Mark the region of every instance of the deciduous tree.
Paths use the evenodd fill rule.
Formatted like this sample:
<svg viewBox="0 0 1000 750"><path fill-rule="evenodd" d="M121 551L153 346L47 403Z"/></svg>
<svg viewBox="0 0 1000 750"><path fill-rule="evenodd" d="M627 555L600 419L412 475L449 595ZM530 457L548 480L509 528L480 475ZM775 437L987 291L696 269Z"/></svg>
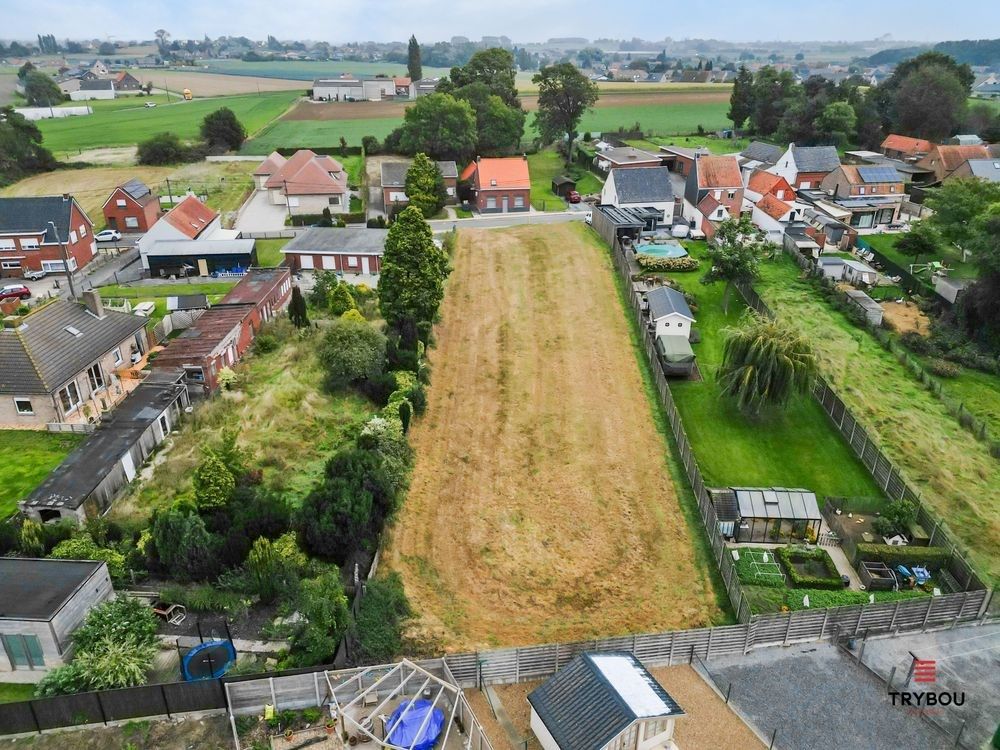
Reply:
<svg viewBox="0 0 1000 750"><path fill-rule="evenodd" d="M897 241L895 246L898 251L913 259L913 263L918 263L921 257L931 258L940 250L942 243L942 237L931 222L924 220L911 225L910 231L900 237Z"/></svg>
<svg viewBox="0 0 1000 750"><path fill-rule="evenodd" d="M712 264L710 270L702 277L701 282L707 284L725 280L726 284L723 300L723 309L727 314L732 285L737 282L749 282L758 277L760 257L772 247L766 240L766 233L754 225L749 215L745 214L738 219L734 218L728 219L719 224L708 248L708 253Z"/></svg>
<svg viewBox="0 0 1000 750"><path fill-rule="evenodd" d="M535 124L543 141L551 143L565 134L567 143L566 154L567 165L572 161L572 147L582 115L595 104L599 97L598 87L570 63L560 63L555 65L544 67L531 79L539 86L538 107Z"/></svg>
<svg viewBox="0 0 1000 750"><path fill-rule="evenodd" d="M410 206L415 206L425 218L431 218L439 212L446 202L447 194L443 176L437 164L424 154L420 153L416 157L406 173L405 182L405 190Z"/></svg>
<svg viewBox="0 0 1000 750"><path fill-rule="evenodd" d="M33 70L27 74L24 80L24 92L27 103L31 106L38 107L58 105L63 101L64 97L59 87L51 77L38 71Z"/></svg>
<svg viewBox="0 0 1000 750"><path fill-rule="evenodd" d="M200 130L202 138L212 147L224 147L229 150L238 150L248 136L246 130L233 111L227 107L223 107L209 114L203 119Z"/></svg>
<svg viewBox="0 0 1000 750"><path fill-rule="evenodd" d="M730 99L730 106L727 116L733 123L735 129L739 130L749 118L754 109L754 97L753 74L742 64L734 80L734 84Z"/></svg>
<svg viewBox="0 0 1000 750"><path fill-rule="evenodd" d="M434 93L420 98L405 110L404 122L399 133L399 146L402 151L409 154L424 153L435 159L452 159L461 163L469 159L474 152L477 138L475 116L468 102L457 100L449 94Z"/></svg>
<svg viewBox="0 0 1000 750"><path fill-rule="evenodd" d="M367 322L362 323L340 318L331 323L326 329L319 346L318 355L326 371L328 388L337 389L378 376L382 371L385 362L386 340L384 335Z"/></svg>

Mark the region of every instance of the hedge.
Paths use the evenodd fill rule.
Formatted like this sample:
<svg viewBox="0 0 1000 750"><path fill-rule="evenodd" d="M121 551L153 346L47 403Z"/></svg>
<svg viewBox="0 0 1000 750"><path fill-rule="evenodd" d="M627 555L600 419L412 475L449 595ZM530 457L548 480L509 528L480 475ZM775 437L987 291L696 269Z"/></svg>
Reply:
<svg viewBox="0 0 1000 750"><path fill-rule="evenodd" d="M317 224L325 218L322 214L298 214L286 218L286 225L299 226L304 226ZM349 224L365 223L366 217L365 212L349 212L347 213L331 213L331 219L335 222L340 219Z"/></svg>
<svg viewBox="0 0 1000 750"><path fill-rule="evenodd" d="M924 566L929 570L936 571L947 566L951 558L951 553L947 548L939 547L895 546L863 542L857 544L856 561L874 561L881 562L892 568L901 565L909 566L916 565Z"/></svg>
<svg viewBox="0 0 1000 750"><path fill-rule="evenodd" d="M650 271L673 271L677 272L690 271L696 271L699 267L699 261L691 257L683 257L671 258L656 256L644 253L640 253L636 255L636 262L643 270Z"/></svg>
<svg viewBox="0 0 1000 750"><path fill-rule="evenodd" d="M797 546L786 546L777 549L776 551L793 585L798 588L826 589L835 590L844 588L840 575L832 559L827 551L821 548L809 549ZM794 567L793 563L798 560L808 560L821 562L829 575L823 577L804 575L798 572Z"/></svg>

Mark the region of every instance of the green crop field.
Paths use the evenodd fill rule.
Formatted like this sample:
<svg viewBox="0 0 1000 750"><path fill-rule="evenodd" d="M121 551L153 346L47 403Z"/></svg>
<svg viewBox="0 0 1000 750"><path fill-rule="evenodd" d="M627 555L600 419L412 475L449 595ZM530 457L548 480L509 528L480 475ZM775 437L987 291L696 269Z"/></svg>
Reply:
<svg viewBox="0 0 1000 750"><path fill-rule="evenodd" d="M16 503L32 492L38 485L66 456L82 439L82 435L31 430L1 430L0 435L0 519L4 519L16 510Z"/></svg>
<svg viewBox="0 0 1000 750"><path fill-rule="evenodd" d="M407 76L407 69L405 64L381 62L331 61L276 61L248 62L230 59L224 60L208 60L200 70L210 73L312 81L317 78L338 76L343 73L367 76L382 74L390 76ZM424 77L440 77L448 74L448 69L423 66Z"/></svg>
<svg viewBox="0 0 1000 750"><path fill-rule="evenodd" d="M799 269L790 258L784 256L762 265L762 277L755 287L778 316L794 324L811 340L819 355L822 374L837 390L840 396L935 511L967 549L980 572L995 581L1000 575L1000 558L995 554L1000 538L1000 462L990 456L987 446L959 425L942 404L867 332L858 328L822 299L810 282L801 278ZM825 452L815 451L814 460L821 455L823 463L834 463ZM985 390L981 398L990 398Z"/></svg>
<svg viewBox="0 0 1000 750"><path fill-rule="evenodd" d="M131 146L159 132L172 132L184 139L194 139L198 137L201 121L208 114L224 106L232 109L251 135L284 112L300 94L296 92L272 92L259 95L221 97L166 104L150 109L139 107L123 109L96 109L92 115L54 120L43 120L38 122L45 146L54 152L74 152L86 149L119 146Z"/></svg>
<svg viewBox="0 0 1000 750"><path fill-rule="evenodd" d="M585 114L579 126L579 131L594 131L607 132L616 130L620 127L629 128L638 122L646 133L665 135L696 132L700 124L705 130L714 130L730 127L731 123L726 116L729 104L724 102L693 102L673 104L638 104L634 106L621 106L599 107Z"/></svg>
<svg viewBox="0 0 1000 750"><path fill-rule="evenodd" d="M698 381L672 381L671 387L687 433L706 481L711 486L768 486L806 488L821 496L868 496L880 494L870 476L838 434L821 408L809 395L795 397L786 410L751 419L745 416L721 394L715 375L722 358L723 330L738 323L745 310L736 293L732 294L728 314L722 311L724 284L700 284L701 271L670 274L683 289L697 298L696 327L701 333L701 342L693 345L701 377ZM689 252L706 264L704 243L688 243Z"/></svg>
<svg viewBox="0 0 1000 750"><path fill-rule="evenodd" d="M340 145L340 138L344 137L351 146L360 146L362 138L366 135L372 135L381 140L402 123L401 118L379 118L374 119L340 120L336 121L306 120L279 120L263 130L258 136L248 141L242 149L242 153L253 154L267 154L277 148L334 148Z"/></svg>

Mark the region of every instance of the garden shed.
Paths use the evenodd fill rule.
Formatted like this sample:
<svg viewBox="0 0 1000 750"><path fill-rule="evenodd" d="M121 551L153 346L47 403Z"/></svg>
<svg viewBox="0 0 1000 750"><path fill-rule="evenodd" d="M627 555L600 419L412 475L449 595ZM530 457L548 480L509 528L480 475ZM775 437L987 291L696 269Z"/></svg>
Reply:
<svg viewBox="0 0 1000 750"><path fill-rule="evenodd" d="M823 520L815 493L803 489L733 487L710 490L710 496L715 507L720 530L726 536L738 542L770 542L791 537L804 537L811 529L812 535L819 536Z"/></svg>
<svg viewBox="0 0 1000 750"><path fill-rule="evenodd" d="M864 291L853 289L845 291L847 296L853 304L857 305L864 313L867 320L875 326L880 326L883 318L883 309L880 304L871 298Z"/></svg>
<svg viewBox="0 0 1000 750"><path fill-rule="evenodd" d="M576 190L576 181L566 175L557 175L552 180L551 184L553 193L560 197L566 197L570 191Z"/></svg>

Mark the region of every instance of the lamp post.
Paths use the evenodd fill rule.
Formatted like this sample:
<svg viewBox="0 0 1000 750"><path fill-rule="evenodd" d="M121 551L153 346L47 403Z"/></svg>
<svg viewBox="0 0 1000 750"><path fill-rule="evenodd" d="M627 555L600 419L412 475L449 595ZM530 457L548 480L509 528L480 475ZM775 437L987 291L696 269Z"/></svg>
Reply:
<svg viewBox="0 0 1000 750"><path fill-rule="evenodd" d="M75 285L73 279L73 272L70 266L68 252L65 245L62 241L54 222L49 221L48 224L60 247L61 255L66 273L70 292L70 299L75 300L76 294Z"/></svg>

